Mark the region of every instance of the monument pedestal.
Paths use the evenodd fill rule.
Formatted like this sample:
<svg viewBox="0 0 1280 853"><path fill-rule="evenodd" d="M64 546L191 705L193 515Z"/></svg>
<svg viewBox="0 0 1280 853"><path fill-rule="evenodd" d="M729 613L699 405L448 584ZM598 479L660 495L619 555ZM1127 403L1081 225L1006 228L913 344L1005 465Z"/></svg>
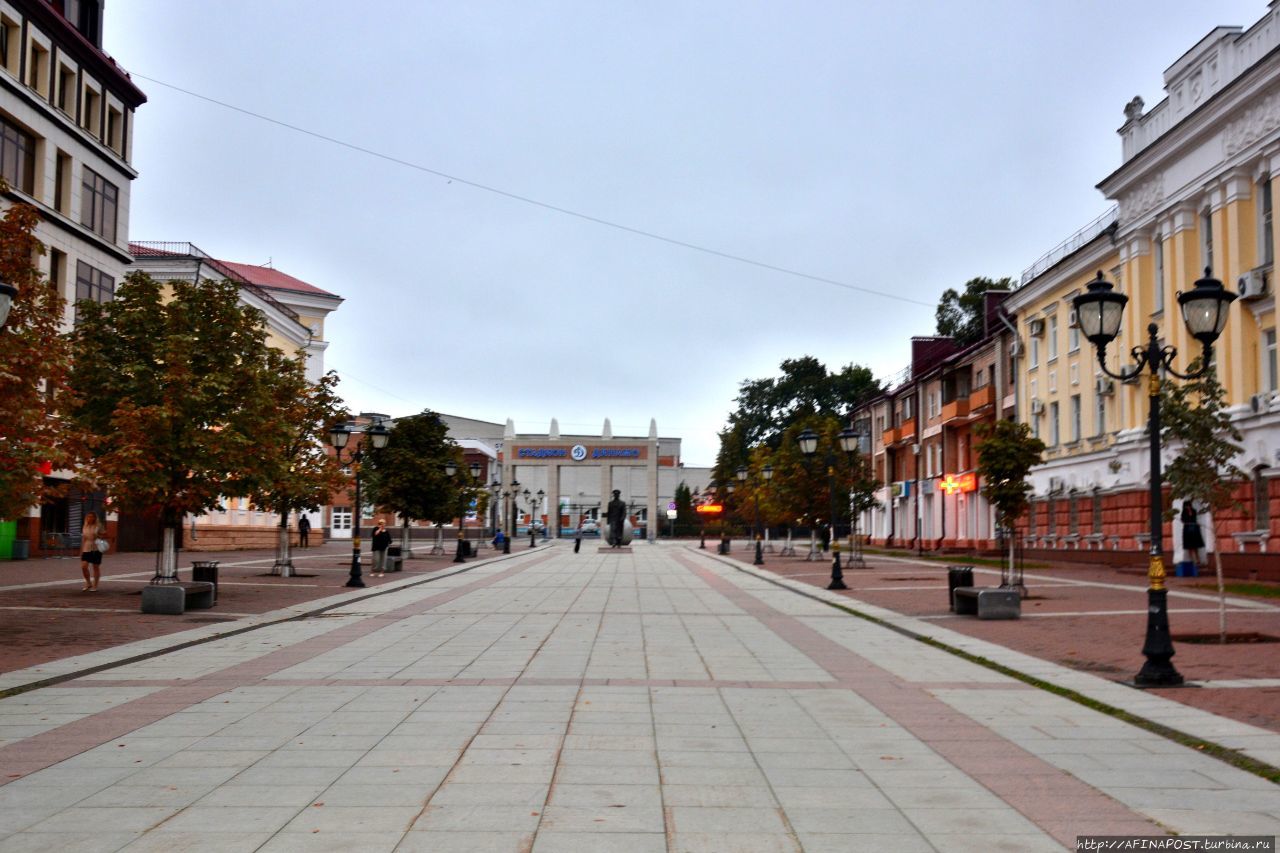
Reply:
<svg viewBox="0 0 1280 853"><path fill-rule="evenodd" d="M612 547L607 545L601 545L598 550L601 553L632 553L632 549L631 546Z"/></svg>

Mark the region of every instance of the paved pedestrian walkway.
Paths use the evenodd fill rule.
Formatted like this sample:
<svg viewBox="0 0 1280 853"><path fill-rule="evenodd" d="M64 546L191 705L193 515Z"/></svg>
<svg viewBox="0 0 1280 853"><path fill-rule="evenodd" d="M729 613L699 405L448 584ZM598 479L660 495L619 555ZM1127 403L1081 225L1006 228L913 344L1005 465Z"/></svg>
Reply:
<svg viewBox="0 0 1280 853"><path fill-rule="evenodd" d="M1055 850L1074 846L1076 834L1280 833L1280 787L1206 755L917 640L917 629L974 649L979 641L930 622L842 598L893 626L877 624L828 606L830 593L682 546L641 545L623 555L556 545L341 594L296 620L277 612L248 617L245 632L209 625L203 641L165 652L162 637L6 674L2 685L30 684L60 670L69 680L0 700L0 850L196 850L657 851ZM1156 713L1177 703L1023 656L1046 681L1061 677ZM1201 712L1188 724L1244 725ZM1265 753L1271 732L1249 745Z"/></svg>

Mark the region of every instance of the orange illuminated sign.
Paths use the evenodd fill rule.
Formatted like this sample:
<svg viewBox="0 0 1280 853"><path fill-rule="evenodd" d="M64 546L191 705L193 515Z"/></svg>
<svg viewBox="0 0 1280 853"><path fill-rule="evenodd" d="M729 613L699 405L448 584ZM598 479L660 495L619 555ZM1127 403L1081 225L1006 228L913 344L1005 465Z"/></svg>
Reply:
<svg viewBox="0 0 1280 853"><path fill-rule="evenodd" d="M700 514L720 514L723 510L722 505L714 504L704 504L696 506L696 512Z"/></svg>
<svg viewBox="0 0 1280 853"><path fill-rule="evenodd" d="M941 482L940 487L945 493L952 495L959 493L969 493L977 490L977 478L975 472L968 472L957 475L947 474Z"/></svg>

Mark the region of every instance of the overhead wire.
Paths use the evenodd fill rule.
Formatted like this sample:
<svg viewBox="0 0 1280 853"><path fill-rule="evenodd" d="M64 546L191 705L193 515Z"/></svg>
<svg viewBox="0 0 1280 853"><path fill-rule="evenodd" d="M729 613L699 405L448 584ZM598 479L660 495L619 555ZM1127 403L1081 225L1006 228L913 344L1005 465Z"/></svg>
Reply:
<svg viewBox="0 0 1280 853"><path fill-rule="evenodd" d="M184 88L132 70L132 76L186 95L301 134L375 158L525 204L598 225L708 255L770 271L848 290L930 308L935 304L894 293L878 290L765 262L657 233L554 204L477 181L458 176L297 125Z"/></svg>

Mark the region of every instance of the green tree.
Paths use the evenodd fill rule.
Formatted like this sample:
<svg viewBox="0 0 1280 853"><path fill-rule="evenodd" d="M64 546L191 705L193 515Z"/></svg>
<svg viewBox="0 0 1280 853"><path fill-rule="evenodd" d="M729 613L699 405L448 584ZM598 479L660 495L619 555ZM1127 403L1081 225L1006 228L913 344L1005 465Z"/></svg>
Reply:
<svg viewBox="0 0 1280 853"><path fill-rule="evenodd" d="M347 412L334 390L339 380L332 371L313 384L308 379L302 353L292 357L271 348L267 354L267 369L271 379L262 386L278 416L274 420L274 430L259 437L264 450L259 484L249 497L256 506L280 515L276 559L271 573L286 577L293 576L288 526L291 513L319 509L346 481L337 460L325 451L328 431L332 425L346 420Z"/></svg>
<svg viewBox="0 0 1280 853"><path fill-rule="evenodd" d="M15 519L59 492L46 483L41 471L74 469L87 457L83 432L61 415L75 400L64 386L71 364L71 346L61 331L66 301L40 276L35 261L45 248L33 235L40 216L29 204L10 204L0 221L0 279L18 288L5 328L0 329L0 444L0 519ZM0 180L0 191L8 190Z"/></svg>
<svg viewBox="0 0 1280 853"><path fill-rule="evenodd" d="M403 557L410 557L409 525L412 520L425 520L442 524L457 515L461 501L460 484L466 475L461 448L448 436L448 428L435 412L428 409L419 414L397 420L385 448L368 450L362 474L370 503L388 509L402 520L401 545ZM446 466L451 461L458 470L451 478L446 471Z"/></svg>
<svg viewBox="0 0 1280 853"><path fill-rule="evenodd" d="M780 362L780 376L744 381L740 384L735 409L729 416L727 425L720 433L720 445L713 473L714 478L723 482L741 465L747 463L752 448L762 444L775 449L782 444L785 431L799 420L813 416L834 417L847 422L850 412L864 401L880 393L881 388L869 368L850 364L833 373L819 360L810 355Z"/></svg>
<svg viewBox="0 0 1280 853"><path fill-rule="evenodd" d="M694 509L692 492L686 482L681 481L675 490L673 501L676 505L676 525L687 532L696 522L696 514Z"/></svg>
<svg viewBox="0 0 1280 853"><path fill-rule="evenodd" d="M77 398L71 416L90 433L96 474L119 507L126 511L158 510L163 540L160 572L168 578L176 575L176 532L186 514L200 515L219 507L222 496L246 496L261 490L274 463L275 447L264 453L261 438L279 433L281 413L275 409L271 392L278 368L267 343L262 313L240 303L238 286L230 282L158 282L137 271L123 281L110 302L78 301L77 324L72 338L74 360L69 383Z"/></svg>
<svg viewBox="0 0 1280 853"><path fill-rule="evenodd" d="M1014 290L1015 282L1007 277L997 281L984 277L975 277L965 283L963 293L951 287L943 292L936 310L937 335L953 337L960 346L967 346L980 340L984 333L985 320L984 313L984 294L989 290Z"/></svg>
<svg viewBox="0 0 1280 853"><path fill-rule="evenodd" d="M1016 522L1026 511L1032 486L1025 480L1032 468L1042 463L1046 444L1032 435L1029 424L1002 419L991 423L983 423L976 426L977 471L982 481L982 494L995 510L998 525L1005 530L1009 548L1008 555L1010 570L1013 566L1013 529Z"/></svg>
<svg viewBox="0 0 1280 853"><path fill-rule="evenodd" d="M854 459L840 448L839 435L845 422L835 416L815 416L798 420L785 431L777 448L770 454L775 473L768 488L770 511L790 524L806 524L812 528L823 521L831 524L833 536L838 525L849 525L850 519L849 485L854 481ZM804 457L799 446L798 436L806 427L818 435L817 449L811 458ZM834 504L835 518L830 518Z"/></svg>
<svg viewBox="0 0 1280 853"><path fill-rule="evenodd" d="M1215 572L1219 597L1220 642L1225 643L1227 635L1226 597L1220 550L1216 546L1217 542L1215 513L1236 505L1233 489L1248 476L1233 462L1243 450L1239 444L1242 436L1226 410L1226 392L1212 369L1202 376L1182 383L1165 382L1161 383L1161 439L1166 443L1179 442L1180 446L1172 462L1165 467L1164 478L1169 487L1169 501L1179 499L1209 510L1209 542L1214 542ZM1190 372L1197 371L1202 363L1198 360L1191 365ZM1170 503L1165 512L1171 517L1173 513Z"/></svg>

